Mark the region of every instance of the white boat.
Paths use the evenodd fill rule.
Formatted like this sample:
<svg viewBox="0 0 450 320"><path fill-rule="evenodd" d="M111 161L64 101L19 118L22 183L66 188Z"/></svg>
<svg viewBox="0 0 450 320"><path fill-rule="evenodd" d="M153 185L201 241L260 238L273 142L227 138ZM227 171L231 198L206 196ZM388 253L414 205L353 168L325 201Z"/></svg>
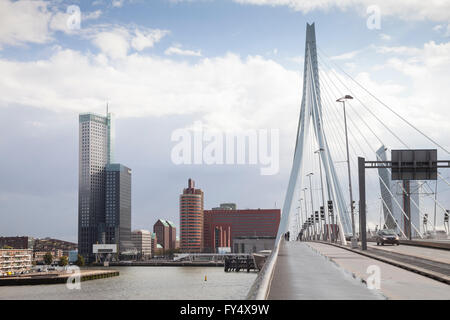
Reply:
<svg viewBox="0 0 450 320"><path fill-rule="evenodd" d="M262 250L257 253L254 253L253 256L255 264L258 270L261 270L265 263L265 260L266 262L268 255L269 257L272 251L270 250Z"/></svg>

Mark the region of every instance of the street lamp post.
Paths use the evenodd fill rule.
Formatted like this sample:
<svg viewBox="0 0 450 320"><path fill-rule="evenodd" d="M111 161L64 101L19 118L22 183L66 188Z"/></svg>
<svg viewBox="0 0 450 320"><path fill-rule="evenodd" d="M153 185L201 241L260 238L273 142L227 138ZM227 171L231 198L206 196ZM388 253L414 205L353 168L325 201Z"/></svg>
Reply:
<svg viewBox="0 0 450 320"><path fill-rule="evenodd" d="M299 202L298 210L299 210L298 212L300 220L299 227L299 234L303 229L304 222L303 215L301 205L302 199L300 194L299 198L298 202ZM300 234L296 235L299 236L299 235Z"/></svg>
<svg viewBox="0 0 450 320"><path fill-rule="evenodd" d="M315 212L314 211L314 207L312 191L312 183L311 176L315 174L311 172L305 176L309 177L310 187L310 191L311 203L312 209L313 223L313 227L314 237L316 241L317 239L316 222Z"/></svg>
<svg viewBox="0 0 450 320"><path fill-rule="evenodd" d="M298 237L300 233L302 223L301 220L301 213L300 215L301 210L301 206L299 205L297 208L297 226L296 230L297 229L295 241L297 241Z"/></svg>
<svg viewBox="0 0 450 320"><path fill-rule="evenodd" d="M322 194L322 206L325 213L325 197L323 183L322 175L321 162L321 152L325 150L322 148L321 148L318 150L314 152L317 153L319 158L319 166L320 178ZM320 231L322 238L325 231L324 229L322 233L322 229L321 216L319 217L320 223L320 227L321 227ZM327 224L326 214L325 217L325 224ZM329 236L329 231L328 234Z"/></svg>
<svg viewBox="0 0 450 320"><path fill-rule="evenodd" d="M307 205L306 196L306 192L307 188L303 188L302 190L304 193L304 198L303 198L305 205L305 222L307 222L308 216ZM309 226L307 231L308 235L308 239L310 235L309 232Z"/></svg>
<svg viewBox="0 0 450 320"><path fill-rule="evenodd" d="M348 100L353 99L353 97L349 95L347 95L343 97L336 100L336 102L342 102L343 104L344 119L345 129L346 145L347 161L349 184L350 205L352 224L352 247L356 247L355 246L356 237L355 222L352 193L351 176L350 166L349 155L349 149L348 138L347 123L346 118L345 101ZM356 245L357 247L357 243L356 241Z"/></svg>

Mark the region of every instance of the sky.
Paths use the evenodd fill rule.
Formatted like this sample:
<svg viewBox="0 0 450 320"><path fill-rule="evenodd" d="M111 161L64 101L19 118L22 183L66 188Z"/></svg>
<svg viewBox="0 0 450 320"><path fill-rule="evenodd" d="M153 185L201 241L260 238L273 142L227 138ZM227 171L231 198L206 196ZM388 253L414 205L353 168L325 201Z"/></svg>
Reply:
<svg viewBox="0 0 450 320"><path fill-rule="evenodd" d="M448 120L450 116L448 83L450 76L450 1L388 0L174 0L20 1L0 0L0 235L48 236L73 241L77 240L78 158L78 114L84 112L104 113L107 101L116 118L115 160L132 168L132 229L150 229L158 218L179 222L178 202L180 193L191 177L205 193L205 209L226 202L236 202L239 208L280 208L283 203L292 162L301 97L306 23L315 23L318 49L332 63L344 68L352 76L445 148L450 148ZM279 130L279 171L272 175L261 175L260 164L226 165L175 165L170 155L175 144L171 137L176 129L193 128L199 120L205 127L217 132L251 130ZM410 145L434 147L388 115L386 119ZM449 185L443 181L439 186L444 207ZM374 224L378 218L376 205L370 206L369 219ZM375 131L384 137L387 133L379 124ZM373 104L373 111L383 113L379 104ZM388 148L401 147L393 141ZM357 148L356 139L349 141ZM324 69L330 76L333 69ZM440 150L440 157L449 156ZM76 20L79 8L80 24Z"/></svg>

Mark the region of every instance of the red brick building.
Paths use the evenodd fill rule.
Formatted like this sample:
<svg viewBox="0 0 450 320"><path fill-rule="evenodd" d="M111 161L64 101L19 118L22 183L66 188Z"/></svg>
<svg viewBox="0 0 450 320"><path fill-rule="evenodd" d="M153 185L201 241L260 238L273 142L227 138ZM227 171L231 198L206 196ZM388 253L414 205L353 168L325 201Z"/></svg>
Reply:
<svg viewBox="0 0 450 320"><path fill-rule="evenodd" d="M235 251L233 244L233 239L237 237L254 236L265 236L276 237L280 221L281 211L278 209L246 209L242 210L226 208L215 208L211 210L204 210L204 252L216 252L216 248L221 247L230 247L233 252Z"/></svg>
<svg viewBox="0 0 450 320"><path fill-rule="evenodd" d="M182 252L203 252L203 211L204 199L203 190L195 188L195 184L193 180L189 178L188 183L188 188L185 188L180 196L180 247Z"/></svg>
<svg viewBox="0 0 450 320"><path fill-rule="evenodd" d="M154 224L153 228L153 232L156 234L156 238L157 244L161 245L164 250L169 250L170 248L170 229L169 224L165 221L167 220L160 219Z"/></svg>
<svg viewBox="0 0 450 320"><path fill-rule="evenodd" d="M169 248L172 249L176 249L176 227L172 221L166 220L166 222L169 226Z"/></svg>

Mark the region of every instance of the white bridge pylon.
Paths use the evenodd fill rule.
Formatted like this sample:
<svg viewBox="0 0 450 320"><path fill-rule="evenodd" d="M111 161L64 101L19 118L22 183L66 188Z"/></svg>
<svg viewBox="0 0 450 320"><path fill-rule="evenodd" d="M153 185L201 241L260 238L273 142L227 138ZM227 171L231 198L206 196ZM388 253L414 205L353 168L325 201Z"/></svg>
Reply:
<svg viewBox="0 0 450 320"><path fill-rule="evenodd" d="M320 159L324 170L325 180L326 195L328 199L324 199L325 208L323 209L327 212L326 202L330 199L333 203L334 212L339 228L339 233L341 242L346 243L345 234L352 234L351 218L346 204L329 149L326 137L324 131L320 90L315 31L315 26L313 22L312 24L307 24L304 61L303 86L303 90L294 157L287 190L284 203L282 210L282 215L277 236L277 243L281 236L288 230L291 219L292 205L296 188L302 185L302 181L307 178L301 176L305 153L309 151L306 147L306 140L311 124L313 125L314 135L318 145L323 150ZM308 216L315 213L308 211Z"/></svg>

